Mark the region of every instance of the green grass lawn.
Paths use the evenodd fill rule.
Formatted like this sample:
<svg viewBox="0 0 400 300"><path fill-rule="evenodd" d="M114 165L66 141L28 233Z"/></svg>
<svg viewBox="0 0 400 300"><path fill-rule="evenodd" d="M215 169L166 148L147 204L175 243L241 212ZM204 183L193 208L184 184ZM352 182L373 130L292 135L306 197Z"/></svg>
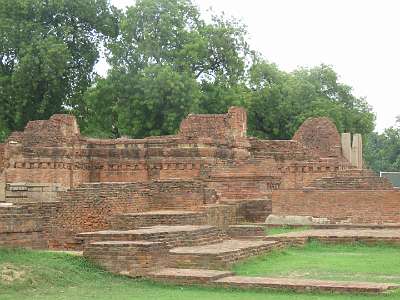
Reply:
<svg viewBox="0 0 400 300"><path fill-rule="evenodd" d="M86 262L82 257L78 257L67 254L35 251L17 250L8 250L0 249L0 300L65 299L71 300L80 299L94 299L98 300L113 299L123 300L127 299L166 300L200 299L237 300L242 299L259 300L326 300L365 299L371 300L386 299L391 300L400 299L400 293L396 292L388 295L357 295L315 294L308 293L298 294L284 291L280 292L265 290L244 291L199 287L186 287L157 284L147 281L112 275ZM273 264L278 262L285 256L290 259L290 253L295 253L295 249L286 251L281 257L274 253L270 260ZM236 267L241 273L247 268L255 271L254 260ZM398 257L398 249L384 248L383 251L389 255L397 253L397 257L392 257L393 263ZM389 272L382 265L377 268L383 272L389 273L394 272L398 264L394 263ZM264 257L259 267L263 269L268 267ZM309 253L316 249L312 248L304 250ZM370 254L379 253L378 249L374 251L369 251ZM270 267L269 275L274 272ZM296 265L292 258L292 265ZM341 253L338 249L336 253ZM289 262L286 267L290 267Z"/></svg>
<svg viewBox="0 0 400 300"><path fill-rule="evenodd" d="M234 266L235 273L248 276L261 276L282 277L307 278L333 280L387 282L400 283L400 247L386 245L368 246L360 244L352 245L324 245L316 242L312 242L307 244L304 248L293 247L282 251L257 257L238 264Z"/></svg>

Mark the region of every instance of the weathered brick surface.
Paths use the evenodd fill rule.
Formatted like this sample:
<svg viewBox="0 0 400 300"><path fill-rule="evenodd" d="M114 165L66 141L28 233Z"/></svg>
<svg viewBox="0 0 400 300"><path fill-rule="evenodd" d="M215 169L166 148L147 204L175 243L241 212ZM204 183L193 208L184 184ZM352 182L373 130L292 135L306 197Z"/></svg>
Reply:
<svg viewBox="0 0 400 300"><path fill-rule="evenodd" d="M285 215L321 217L327 218L332 223L400 223L400 190L333 190L311 189L301 190L281 190L273 192L272 201L272 213L275 215Z"/></svg>
<svg viewBox="0 0 400 300"><path fill-rule="evenodd" d="M0 172L1 174L4 168L4 158L5 144L1 143L0 144Z"/></svg>
<svg viewBox="0 0 400 300"><path fill-rule="evenodd" d="M263 238L265 235L265 227L260 225L244 224L241 224L237 225L231 225L227 230L227 234L231 237L237 239L248 239Z"/></svg>
<svg viewBox="0 0 400 300"><path fill-rule="evenodd" d="M398 284L377 283L371 282L341 281L332 281L308 279L286 278L255 277L236 276L229 276L231 277L226 277L216 280L215 283L218 286L241 288L247 289L252 288L256 288L281 289L305 292L303 291L322 291L346 293L380 293L392 289L399 288Z"/></svg>
<svg viewBox="0 0 400 300"><path fill-rule="evenodd" d="M196 225L160 226L161 225L147 228L143 228L132 230L112 230L82 233L78 234L75 238L81 242L83 248L92 242L103 241L148 241L165 243L168 248L186 246L194 246L218 243L228 238L224 232L216 227L205 225L200 226Z"/></svg>
<svg viewBox="0 0 400 300"><path fill-rule="evenodd" d="M269 241L256 241L234 240L226 240L221 243L203 246L183 247L174 248L169 251L168 267L177 268L188 268L207 269L224 270L229 268L234 263L249 257L282 248L283 244L279 242Z"/></svg>
<svg viewBox="0 0 400 300"><path fill-rule="evenodd" d="M165 268L155 272L150 273L149 276L152 280L159 281L164 282L162 283L168 282L178 284L208 284L218 279L229 276L233 275L233 273L228 271L211 270L197 269L183 269L169 268Z"/></svg>
<svg viewBox="0 0 400 300"><path fill-rule="evenodd" d="M306 120L295 133L293 140L297 141L304 145L309 151L318 156L323 158L332 157L341 157L341 139L336 127L334 123L328 118L321 117L319 118L311 118Z"/></svg>
<svg viewBox="0 0 400 300"><path fill-rule="evenodd" d="M152 210L179 208L186 207L187 209L194 208L199 208L206 203L215 201L214 196L202 183L190 181L155 181L146 183L103 183L83 184L79 187L63 192L59 192L59 198L60 208L54 216L50 224L50 230L52 234L52 238L50 242L51 247L59 248L68 247L68 243L73 243L75 234L81 232L111 229L114 216L126 213L134 213ZM128 223L125 227L129 227L133 223ZM133 225L131 229L138 227ZM123 228L122 224L119 228Z"/></svg>
<svg viewBox="0 0 400 300"><path fill-rule="evenodd" d="M168 250L163 243L142 241L106 241L102 242L95 242L88 245L84 251L84 256L93 262L98 264L107 270L115 273L134 277L143 276L151 272L157 271L165 266L165 260Z"/></svg>
<svg viewBox="0 0 400 300"><path fill-rule="evenodd" d="M176 211L165 210L161 211L153 211L137 213L118 214L113 217L111 221L111 228L118 230L125 230L134 229L142 227L146 227L158 225L201 225L206 224L206 213L201 211L197 212L191 211Z"/></svg>
<svg viewBox="0 0 400 300"><path fill-rule="evenodd" d="M0 206L0 246L15 247L40 248L46 248L48 245L48 226L51 219L58 207L58 203L45 202L47 203L25 203L17 205L5 206Z"/></svg>
<svg viewBox="0 0 400 300"><path fill-rule="evenodd" d="M12 133L5 143L0 145L0 188L6 197L0 193L0 200L19 202L33 201L31 218L24 217L24 211L16 212L21 215L19 223L13 221L17 216L9 216L4 226L11 228L7 234L19 234L21 227L37 227L28 232L41 234L46 244L53 248L76 248L74 236L79 232L110 229L118 215L164 210L189 211L199 212L201 216L191 219L191 224L210 224L223 229L239 222L260 222L271 213L285 215L307 215L329 218L332 223L342 222L377 223L400 222L399 192L370 172L354 170L341 154L340 137L333 123L325 118L316 118L308 120L300 127L292 141L269 141L246 137L246 113L244 109L233 106L225 115L189 115L182 123L177 135L132 139L123 138L112 140L91 139L81 136L75 118L68 115L55 115L48 120L29 122L24 131ZM172 217L144 215L129 220L120 217L120 228L126 228L158 224L188 224L183 214Z"/></svg>
<svg viewBox="0 0 400 300"><path fill-rule="evenodd" d="M336 244L355 243L360 242L366 244L373 245L385 243L386 244L400 245L400 229L313 229L309 230L279 234L266 237L265 240L278 241L293 245L303 245L310 240L315 240L329 244Z"/></svg>

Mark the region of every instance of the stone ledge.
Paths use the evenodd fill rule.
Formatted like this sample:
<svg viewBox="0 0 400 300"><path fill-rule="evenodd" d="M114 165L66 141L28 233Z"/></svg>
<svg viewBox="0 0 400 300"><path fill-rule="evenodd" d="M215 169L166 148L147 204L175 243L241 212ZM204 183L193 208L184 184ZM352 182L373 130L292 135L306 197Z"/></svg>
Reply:
<svg viewBox="0 0 400 300"><path fill-rule="evenodd" d="M380 293L392 289L399 288L400 285L396 284L380 283L369 282L331 281L307 279L277 278L259 277L230 276L219 279L213 282L217 285L227 287L246 288L244 289L254 288L288 289L298 291L321 291L355 293Z"/></svg>
<svg viewBox="0 0 400 300"><path fill-rule="evenodd" d="M233 273L228 271L211 270L201 269L182 269L170 268L166 268L158 271L150 273L149 277L154 280L159 281L183 284L192 284L196 283L200 284L209 283L218 279L229 276L233 275Z"/></svg>

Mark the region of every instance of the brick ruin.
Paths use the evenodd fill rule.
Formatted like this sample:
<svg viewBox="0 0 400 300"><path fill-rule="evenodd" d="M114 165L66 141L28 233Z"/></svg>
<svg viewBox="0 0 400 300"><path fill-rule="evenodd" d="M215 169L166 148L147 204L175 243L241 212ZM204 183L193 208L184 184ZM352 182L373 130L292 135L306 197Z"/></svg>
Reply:
<svg viewBox="0 0 400 300"><path fill-rule="evenodd" d="M165 253L170 249L170 263L175 267L186 257L186 267L201 267L201 263L194 263L199 258L185 252L177 246L185 247L224 243L236 249L227 256L208 257L207 263L220 268L226 264L266 249L281 247L270 242L237 242L231 239L251 229L242 224L266 222L277 223L291 222L296 219L325 224L377 224L400 223L400 191L392 186L389 181L362 167L362 147L360 135L354 135L352 146L350 134L339 134L333 122L326 118L307 119L291 140L264 140L247 136L247 115L243 108L231 107L226 115L190 115L183 121L176 135L135 139L97 139L81 136L75 117L68 115L54 115L48 120L30 121L22 132L14 132L0 148L0 245L39 248L84 250L87 255L108 268L125 274L140 275L150 271L142 265L160 265ZM125 261L143 257L139 253L148 253L147 261L138 261L134 269L124 269ZM122 253L119 265L112 258L115 251Z"/></svg>

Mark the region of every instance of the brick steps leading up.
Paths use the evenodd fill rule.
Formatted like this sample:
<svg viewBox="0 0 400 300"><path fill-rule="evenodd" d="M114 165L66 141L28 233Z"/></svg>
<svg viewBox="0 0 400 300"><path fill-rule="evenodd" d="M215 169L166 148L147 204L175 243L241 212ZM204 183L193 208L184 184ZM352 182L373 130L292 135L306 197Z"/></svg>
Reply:
<svg viewBox="0 0 400 300"><path fill-rule="evenodd" d="M182 269L170 268L166 268L155 272L150 273L148 276L152 279L156 281L173 283L180 284L202 284L209 283L221 278L233 275L233 273L228 271L213 270L197 269Z"/></svg>
<svg viewBox="0 0 400 300"><path fill-rule="evenodd" d="M191 211L167 210L160 211L153 211L137 213L131 213L121 214L114 216L111 222L112 229L119 230L127 230L145 227L160 225L203 225L206 223L205 216L205 212Z"/></svg>
<svg viewBox="0 0 400 300"><path fill-rule="evenodd" d="M396 284L365 282L337 281L314 280L310 279L275 278L263 277L253 277L231 276L229 277L224 277L215 281L216 285L230 288L234 287L239 288L263 288L284 289L288 289L298 291L321 291L355 293L380 293L392 289L400 287L400 286Z"/></svg>
<svg viewBox="0 0 400 300"><path fill-rule="evenodd" d="M284 244L276 241L259 241L237 240L226 240L221 243L210 245L187 247L180 247L171 249L169 252L168 266L174 268L187 268L210 269L227 270L229 266L238 261L249 257L271 251L275 249L283 248Z"/></svg>
<svg viewBox="0 0 400 300"><path fill-rule="evenodd" d="M215 227L206 225L183 225L173 226L161 225L159 226L155 226L142 228L131 230L108 230L102 231L81 233L76 236L76 240L81 243L83 247L87 246L89 243L99 241L149 241L165 243L168 248L183 246L191 246L212 244L219 243L228 238L221 230Z"/></svg>

